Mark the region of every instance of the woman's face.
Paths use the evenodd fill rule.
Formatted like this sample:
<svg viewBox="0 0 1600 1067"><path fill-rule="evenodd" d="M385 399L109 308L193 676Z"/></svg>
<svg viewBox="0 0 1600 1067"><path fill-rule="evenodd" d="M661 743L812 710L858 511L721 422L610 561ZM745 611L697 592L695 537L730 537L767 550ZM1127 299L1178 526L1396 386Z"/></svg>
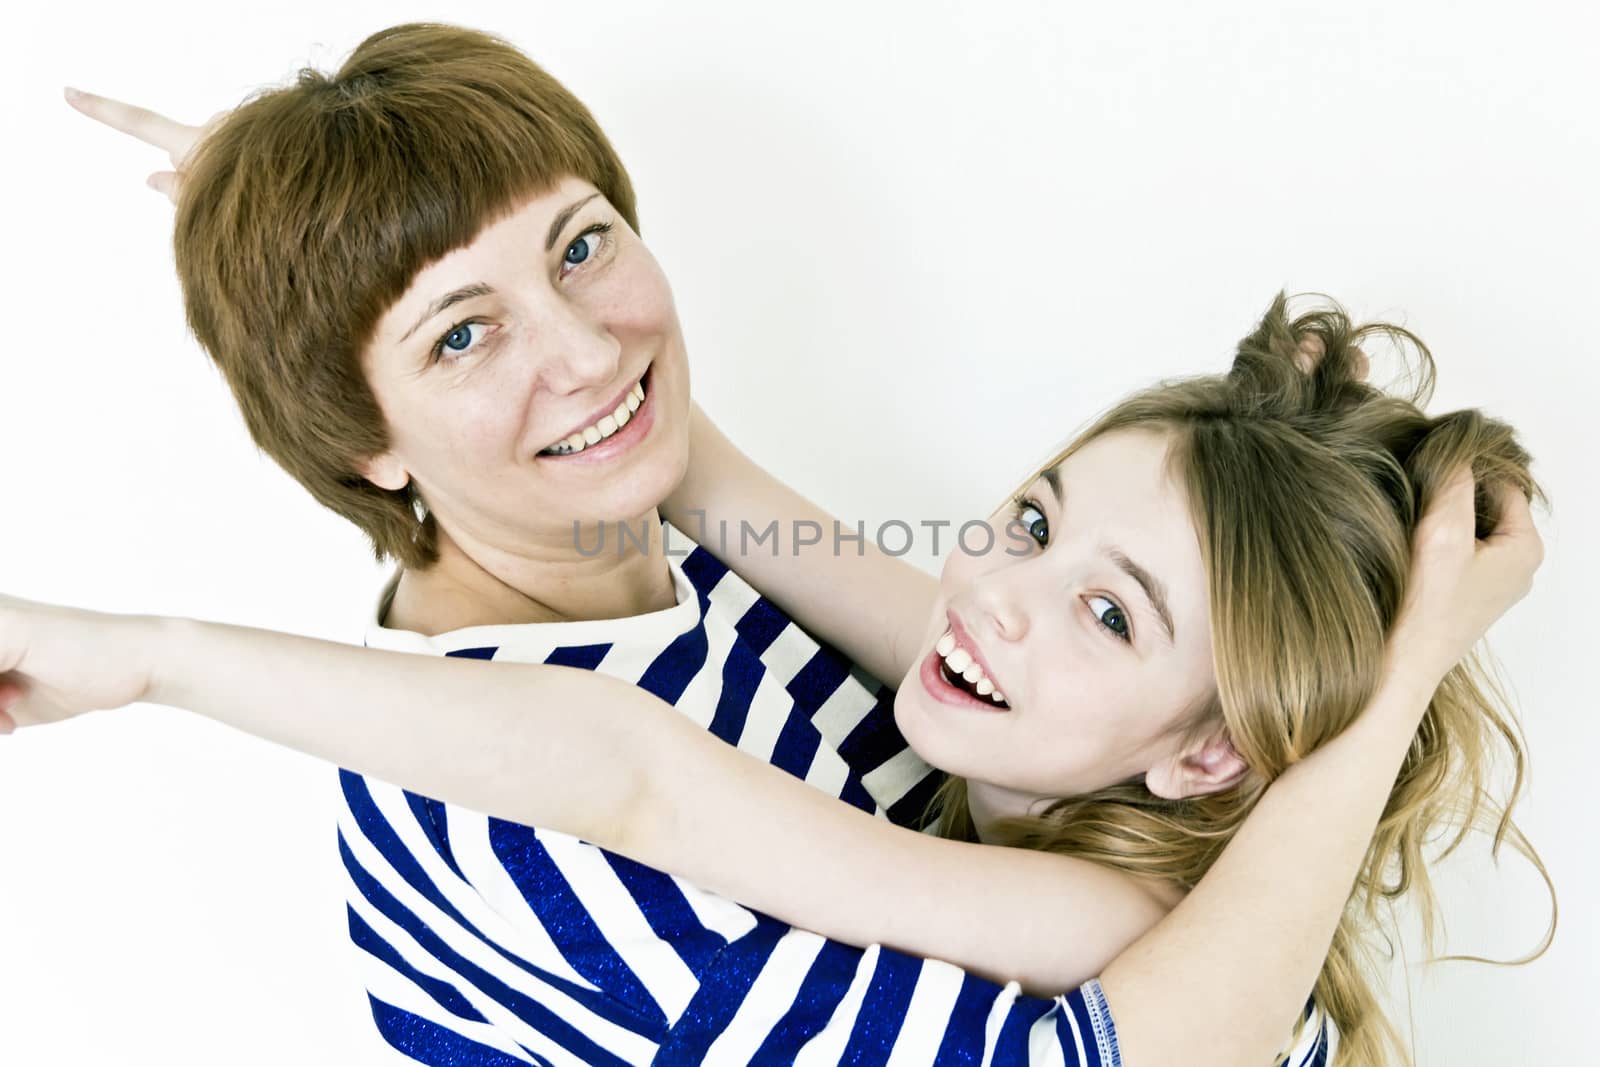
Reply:
<svg viewBox="0 0 1600 1067"><path fill-rule="evenodd" d="M483 230L474 241L424 268L381 320L367 354L366 371L390 429L390 450L366 464L368 480L393 490L413 481L446 535L461 543L519 552L538 544L556 548L572 542L574 520L633 520L654 508L680 480L687 464L688 371L681 332L668 283L652 256L620 215L590 183L570 177Z"/></svg>
<svg viewBox="0 0 1600 1067"><path fill-rule="evenodd" d="M1020 814L1036 799L1077 795L1141 775L1161 795L1193 792L1198 782L1232 774L1238 767L1219 763L1232 749L1184 747L1180 729L1214 694L1206 572L1186 496L1165 470L1169 438L1163 433L1124 430L1097 437L1025 490L1022 502L990 517L995 547L982 555L956 549L946 562L922 658L897 692L896 719L913 748L935 766L968 779L975 797L987 788L989 805Z"/></svg>

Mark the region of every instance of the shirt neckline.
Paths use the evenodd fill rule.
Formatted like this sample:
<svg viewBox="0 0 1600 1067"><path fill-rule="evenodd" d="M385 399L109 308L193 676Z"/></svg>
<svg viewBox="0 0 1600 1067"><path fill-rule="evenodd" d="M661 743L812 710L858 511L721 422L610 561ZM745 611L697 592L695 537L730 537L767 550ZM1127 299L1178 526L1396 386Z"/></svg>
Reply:
<svg viewBox="0 0 1600 1067"><path fill-rule="evenodd" d="M602 643L665 643L695 627L701 617L698 591L675 558L669 556L666 561L674 586L675 606L652 612L622 618L534 623L487 624L460 628L433 635L383 626L380 622L399 574L386 583L369 615L365 635L366 646L397 651L443 654L468 647L495 647L509 650L536 645L545 649Z"/></svg>

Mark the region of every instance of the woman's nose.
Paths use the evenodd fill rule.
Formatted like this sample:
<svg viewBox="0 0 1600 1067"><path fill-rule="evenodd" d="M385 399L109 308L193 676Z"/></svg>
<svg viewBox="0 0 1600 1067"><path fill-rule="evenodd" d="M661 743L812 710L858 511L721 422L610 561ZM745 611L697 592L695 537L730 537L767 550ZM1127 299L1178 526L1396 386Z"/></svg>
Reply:
<svg viewBox="0 0 1600 1067"><path fill-rule="evenodd" d="M616 383L622 345L599 323L590 321L574 309L564 308L543 322L543 374L547 386L552 392L566 394Z"/></svg>

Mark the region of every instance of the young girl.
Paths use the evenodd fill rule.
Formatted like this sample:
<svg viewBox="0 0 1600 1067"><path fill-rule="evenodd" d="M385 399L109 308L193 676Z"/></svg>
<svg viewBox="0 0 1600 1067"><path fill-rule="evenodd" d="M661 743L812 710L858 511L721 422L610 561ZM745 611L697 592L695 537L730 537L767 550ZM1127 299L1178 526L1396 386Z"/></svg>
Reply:
<svg viewBox="0 0 1600 1067"><path fill-rule="evenodd" d="M642 690L572 666L454 664L182 620L116 618L7 600L0 618L1 702L22 726L143 699L187 708L450 803L563 832L684 876L779 919L852 943L910 950L1046 993L1083 984L1110 1009L1111 1053L1137 1063L1268 1063L1283 1047L1284 1030L1311 991L1339 1027L1339 1064L1387 1063L1393 1038L1361 971L1361 934L1378 894L1409 889L1430 900L1421 843L1453 814L1497 816L1496 837L1522 838L1485 790L1484 765L1497 743L1523 761L1510 720L1465 655L1492 620L1524 593L1541 554L1526 503L1536 491L1510 429L1470 411L1423 416L1432 361L1412 397L1390 397L1358 380L1355 343L1386 325L1355 330L1337 309L1289 320L1281 294L1225 374L1160 385L1125 399L1025 481L1015 501L989 518L990 548L951 553L933 600L880 556L849 567L855 593L834 596L828 565L795 573L787 607L826 636L857 634L905 669L894 717L918 755L950 773L935 810L940 837L907 832L841 804L716 740ZM740 465L704 422L696 428L695 469L733 492L695 501L696 473L677 502L726 519L803 507ZM1307 371L1295 358L1303 336L1315 335L1326 355ZM899 620L924 613L914 642Z"/></svg>

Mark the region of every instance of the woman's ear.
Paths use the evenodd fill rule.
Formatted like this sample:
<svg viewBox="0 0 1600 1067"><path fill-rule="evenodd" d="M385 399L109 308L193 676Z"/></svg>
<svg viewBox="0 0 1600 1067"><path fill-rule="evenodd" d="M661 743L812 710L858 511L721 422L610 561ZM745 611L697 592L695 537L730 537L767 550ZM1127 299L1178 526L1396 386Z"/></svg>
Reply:
<svg viewBox="0 0 1600 1067"><path fill-rule="evenodd" d="M410 481L410 475L395 455L389 451L360 462L358 466L358 472L364 479L380 488L391 491L402 490Z"/></svg>
<svg viewBox="0 0 1600 1067"><path fill-rule="evenodd" d="M1156 796L1174 800L1220 792L1237 784L1249 769L1232 744L1224 729L1219 728L1216 732L1205 736L1181 750L1171 758L1151 768L1146 775L1146 787Z"/></svg>

